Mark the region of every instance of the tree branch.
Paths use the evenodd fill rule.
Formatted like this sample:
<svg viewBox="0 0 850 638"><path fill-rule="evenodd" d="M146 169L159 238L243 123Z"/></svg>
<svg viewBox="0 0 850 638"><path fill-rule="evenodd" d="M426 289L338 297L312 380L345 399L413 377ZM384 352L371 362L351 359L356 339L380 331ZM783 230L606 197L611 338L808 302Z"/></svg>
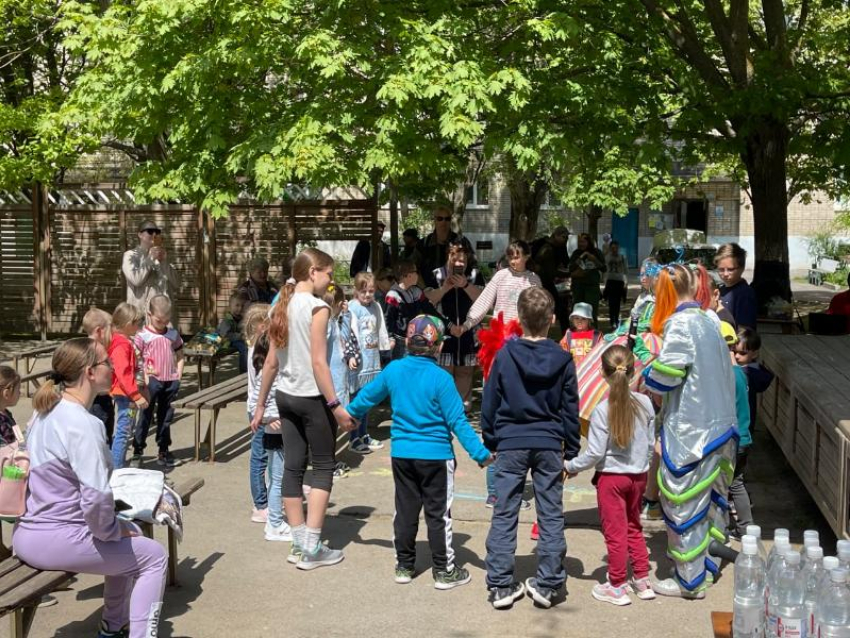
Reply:
<svg viewBox="0 0 850 638"><path fill-rule="evenodd" d="M640 0L650 14L660 18L663 22L668 40L678 52L680 57L696 70L709 87L716 89L725 90L729 88L728 84L723 76L710 57L703 49L693 28L687 26L688 19L686 14L679 14L679 20L672 16L653 0Z"/></svg>
<svg viewBox="0 0 850 638"><path fill-rule="evenodd" d="M787 64L787 52L785 10L783 0L762 0L765 26L768 44L771 50L780 54L780 59Z"/></svg>
<svg viewBox="0 0 850 638"><path fill-rule="evenodd" d="M807 25L810 7L810 0L802 0L800 12L796 28L792 38L791 49L789 56L792 61L795 59L802 43L804 31Z"/></svg>

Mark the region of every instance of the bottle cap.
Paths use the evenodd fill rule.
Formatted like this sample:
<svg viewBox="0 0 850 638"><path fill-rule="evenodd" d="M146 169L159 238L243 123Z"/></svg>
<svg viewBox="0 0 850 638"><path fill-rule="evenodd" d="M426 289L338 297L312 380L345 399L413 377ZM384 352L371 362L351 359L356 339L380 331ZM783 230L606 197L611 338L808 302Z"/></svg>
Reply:
<svg viewBox="0 0 850 638"><path fill-rule="evenodd" d="M774 533L774 541L778 540L779 538L783 538L789 541L790 537L790 533L788 529L784 528L777 528Z"/></svg>
<svg viewBox="0 0 850 638"><path fill-rule="evenodd" d="M758 551L757 538L751 535L746 535L742 537L742 552L747 555L757 555Z"/></svg>
<svg viewBox="0 0 850 638"><path fill-rule="evenodd" d="M818 540L819 538L819 532L816 530L805 530L804 533L804 540L812 538Z"/></svg>
<svg viewBox="0 0 850 638"><path fill-rule="evenodd" d="M823 559L823 566L828 572L839 568L840 562L838 558L834 556L828 556Z"/></svg>
<svg viewBox="0 0 850 638"><path fill-rule="evenodd" d="M836 544L837 550L838 551L839 551L843 548L850 548L850 540L849 540L841 539L843 540L838 540Z"/></svg>
<svg viewBox="0 0 850 638"><path fill-rule="evenodd" d="M755 537L757 539L761 539L761 527L758 525L746 525L746 535L750 535Z"/></svg>
<svg viewBox="0 0 850 638"><path fill-rule="evenodd" d="M801 560L801 556L799 552L793 550L786 552L785 557L786 563L790 566L799 565Z"/></svg>
<svg viewBox="0 0 850 638"><path fill-rule="evenodd" d="M830 572L830 577L832 582L837 583L846 583L848 576L848 570L844 569L832 569Z"/></svg>
<svg viewBox="0 0 850 638"><path fill-rule="evenodd" d="M808 560L818 560L823 559L823 549L819 546L811 546L806 548L806 556Z"/></svg>
<svg viewBox="0 0 850 638"><path fill-rule="evenodd" d="M774 543L776 550L779 554L784 554L791 550L790 539L781 537L776 539Z"/></svg>
<svg viewBox="0 0 850 638"><path fill-rule="evenodd" d="M838 555L839 561L843 563L850 562L850 547L842 547L838 549Z"/></svg>

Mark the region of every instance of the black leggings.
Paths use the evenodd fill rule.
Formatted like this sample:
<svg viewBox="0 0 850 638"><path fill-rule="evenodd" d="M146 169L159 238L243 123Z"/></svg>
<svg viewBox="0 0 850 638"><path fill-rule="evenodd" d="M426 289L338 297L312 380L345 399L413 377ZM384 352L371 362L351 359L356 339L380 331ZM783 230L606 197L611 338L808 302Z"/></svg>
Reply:
<svg viewBox="0 0 850 638"><path fill-rule="evenodd" d="M304 476L308 463L308 459L312 456L312 488L331 492L335 462L335 452L337 424L322 396L306 397L292 396L277 390L276 399L281 420L284 449L284 477L282 494L284 498L300 498L302 494Z"/></svg>

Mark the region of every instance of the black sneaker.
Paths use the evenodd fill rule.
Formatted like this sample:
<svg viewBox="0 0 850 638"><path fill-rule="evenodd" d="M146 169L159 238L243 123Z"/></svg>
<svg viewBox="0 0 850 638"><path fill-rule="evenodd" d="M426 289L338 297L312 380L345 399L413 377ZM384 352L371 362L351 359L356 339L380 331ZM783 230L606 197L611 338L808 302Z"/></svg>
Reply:
<svg viewBox="0 0 850 638"><path fill-rule="evenodd" d="M166 467L172 468L178 465L179 461L169 451L165 451L159 453L157 460L157 464L161 466Z"/></svg>
<svg viewBox="0 0 850 638"><path fill-rule="evenodd" d="M515 601L523 597L525 590L523 583L519 582L514 582L510 587L498 588L495 587L490 589L491 594L490 599L493 607L497 609L506 609L512 607Z"/></svg>
<svg viewBox="0 0 850 638"><path fill-rule="evenodd" d="M529 595L533 600L536 605L545 608L551 607L553 598L555 593L552 589L538 585L536 578L528 578L525 582L525 587Z"/></svg>
<svg viewBox="0 0 850 638"><path fill-rule="evenodd" d="M131 468L137 469L141 468L143 458L141 454L134 454L131 458L127 466Z"/></svg>
<svg viewBox="0 0 850 638"><path fill-rule="evenodd" d="M456 566L452 571L438 571L435 575L435 588L441 590L447 590L467 584L471 581L471 576L467 569Z"/></svg>

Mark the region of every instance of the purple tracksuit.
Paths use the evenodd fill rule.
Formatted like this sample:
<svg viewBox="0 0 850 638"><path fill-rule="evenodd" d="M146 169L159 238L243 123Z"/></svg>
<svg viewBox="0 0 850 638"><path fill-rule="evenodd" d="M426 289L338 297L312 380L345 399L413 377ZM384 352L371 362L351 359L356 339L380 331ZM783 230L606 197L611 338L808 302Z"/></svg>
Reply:
<svg viewBox="0 0 850 638"><path fill-rule="evenodd" d="M81 405L62 399L50 413L37 416L29 429L27 442L31 463L26 514L18 522L13 537L13 548L19 558L34 568L105 575L103 619L109 631L116 631L130 623L129 638L156 637L163 596L168 555L159 543L141 536L122 538L122 530L133 527L116 519L109 479L112 468L110 451L106 444L104 425Z"/></svg>

